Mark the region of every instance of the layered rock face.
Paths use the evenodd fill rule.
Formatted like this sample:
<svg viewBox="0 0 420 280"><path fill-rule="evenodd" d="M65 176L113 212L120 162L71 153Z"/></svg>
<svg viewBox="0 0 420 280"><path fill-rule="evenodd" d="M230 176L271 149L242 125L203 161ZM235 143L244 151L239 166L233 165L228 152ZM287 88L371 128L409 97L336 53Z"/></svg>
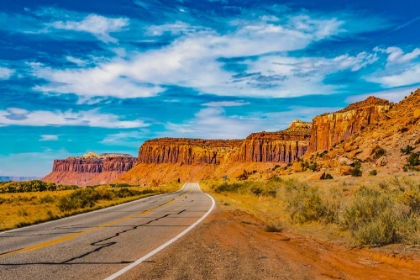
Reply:
<svg viewBox="0 0 420 280"><path fill-rule="evenodd" d="M312 152L328 150L337 143L346 139L370 125L377 122L383 118L385 114L391 107L392 103L386 100L374 97L368 97L365 101L354 103L342 110L334 113L325 114L314 118L312 123L312 127L309 152Z"/></svg>
<svg viewBox="0 0 420 280"><path fill-rule="evenodd" d="M54 160L52 172L41 180L52 182L59 184L92 185L108 183L133 168L137 164L137 159L129 155L121 154L104 154L98 155L91 152L79 157L70 157L64 160Z"/></svg>
<svg viewBox="0 0 420 280"><path fill-rule="evenodd" d="M306 123L298 120L292 122L288 129L277 132L266 132L254 133L247 137L242 144L239 150L234 157L234 161L249 162L266 162L289 163L293 162L296 158L301 157L306 153L309 147L309 141L311 133L311 123Z"/></svg>
<svg viewBox="0 0 420 280"><path fill-rule="evenodd" d="M212 140L192 139L170 138L147 140L139 149L138 163L145 163L149 164L154 163L158 164L163 163L188 164L189 165L199 163L214 164L218 165L222 161L233 151L239 148L243 140Z"/></svg>

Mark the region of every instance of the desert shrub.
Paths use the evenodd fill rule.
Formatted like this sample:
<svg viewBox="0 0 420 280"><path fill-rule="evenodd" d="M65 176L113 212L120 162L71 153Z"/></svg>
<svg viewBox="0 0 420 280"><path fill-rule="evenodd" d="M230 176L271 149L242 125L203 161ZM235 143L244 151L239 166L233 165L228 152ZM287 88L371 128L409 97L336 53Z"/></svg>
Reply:
<svg viewBox="0 0 420 280"><path fill-rule="evenodd" d="M39 199L39 203L41 204L52 203L56 200L55 199L53 196L47 195L45 196L44 196Z"/></svg>
<svg viewBox="0 0 420 280"><path fill-rule="evenodd" d="M326 208L322 201L321 196L318 189L314 187L309 187L305 186L295 190L289 197L288 202L287 209L291 216L292 222L303 223L313 221L320 221L326 212Z"/></svg>
<svg viewBox="0 0 420 280"><path fill-rule="evenodd" d="M266 225L265 230L267 232L281 232L284 230L281 227L273 224L268 224L270 225Z"/></svg>
<svg viewBox="0 0 420 280"><path fill-rule="evenodd" d="M325 175L325 179L328 180L334 179L332 175L328 173Z"/></svg>
<svg viewBox="0 0 420 280"><path fill-rule="evenodd" d="M375 154L375 158L378 159L386 154L386 150L382 148L381 148L377 150Z"/></svg>
<svg viewBox="0 0 420 280"><path fill-rule="evenodd" d="M385 193L382 193L374 189L365 187L361 187L356 193L350 205L345 209L343 217L345 226L350 232L354 239L359 243L363 245L374 244L383 245L399 241L397 234L397 223L398 219L393 209L394 203L389 195Z"/></svg>
<svg viewBox="0 0 420 280"><path fill-rule="evenodd" d="M275 171L276 169L281 168L279 167L281 166L276 164L273 168L272 170Z"/></svg>
<svg viewBox="0 0 420 280"><path fill-rule="evenodd" d="M227 192L239 192L237 191L244 188L244 184L236 183L230 183L230 184L225 182L225 183L222 184L217 186L213 186L213 190L214 189L216 193Z"/></svg>
<svg viewBox="0 0 420 280"><path fill-rule="evenodd" d="M361 177L362 175L362 171L360 170L361 168L361 162L357 161L354 163L354 167L351 172L351 173L353 177Z"/></svg>
<svg viewBox="0 0 420 280"><path fill-rule="evenodd" d="M17 213L18 215L19 216L24 217L28 216L28 213L26 212L27 211L21 208L19 208Z"/></svg>
<svg viewBox="0 0 420 280"><path fill-rule="evenodd" d="M376 176L377 174L377 170L371 170L369 173L370 176Z"/></svg>
<svg viewBox="0 0 420 280"><path fill-rule="evenodd" d="M320 154L319 155L320 158L322 158L329 153L328 152L326 149L325 151L324 151Z"/></svg>
<svg viewBox="0 0 420 280"><path fill-rule="evenodd" d="M412 167L420 165L420 158L419 160L420 153L411 153L409 157L408 156L407 161L408 165Z"/></svg>
<svg viewBox="0 0 420 280"><path fill-rule="evenodd" d="M316 171L318 166L316 162L311 162L309 166L308 165L308 169L310 169L312 171Z"/></svg>
<svg viewBox="0 0 420 280"><path fill-rule="evenodd" d="M405 148L401 148L400 151L402 155L407 155L411 154L411 153L415 148L409 145L408 144Z"/></svg>

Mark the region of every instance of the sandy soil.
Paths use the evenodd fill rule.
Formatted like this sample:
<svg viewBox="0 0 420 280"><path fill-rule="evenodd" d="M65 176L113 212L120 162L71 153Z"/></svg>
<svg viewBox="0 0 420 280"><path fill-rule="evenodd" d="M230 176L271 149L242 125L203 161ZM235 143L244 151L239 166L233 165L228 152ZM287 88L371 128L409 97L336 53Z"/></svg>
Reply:
<svg viewBox="0 0 420 280"><path fill-rule="evenodd" d="M376 249L352 249L342 245L323 242L289 233L269 233L264 231L264 225L253 217L245 213L237 211L224 211L217 209L204 222L183 238L130 271L121 278L128 279L420 279L420 254L400 254L380 252Z"/></svg>

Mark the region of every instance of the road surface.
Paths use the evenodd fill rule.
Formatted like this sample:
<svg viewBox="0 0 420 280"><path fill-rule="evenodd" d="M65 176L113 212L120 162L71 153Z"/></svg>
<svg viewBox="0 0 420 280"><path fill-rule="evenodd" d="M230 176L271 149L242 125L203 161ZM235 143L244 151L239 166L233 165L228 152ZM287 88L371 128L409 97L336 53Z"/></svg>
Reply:
<svg viewBox="0 0 420 280"><path fill-rule="evenodd" d="M187 183L180 191L146 198L105 209L24 228L0 233L0 279L107 279L124 278L124 273L141 262L147 262L147 258L176 240L192 228L208 215L214 206L214 200L200 190L197 183Z"/></svg>

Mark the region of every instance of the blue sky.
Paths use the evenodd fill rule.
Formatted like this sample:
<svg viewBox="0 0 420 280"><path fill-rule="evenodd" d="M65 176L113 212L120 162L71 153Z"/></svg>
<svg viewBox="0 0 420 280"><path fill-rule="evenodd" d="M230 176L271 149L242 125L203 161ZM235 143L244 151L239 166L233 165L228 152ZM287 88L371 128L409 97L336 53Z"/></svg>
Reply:
<svg viewBox="0 0 420 280"><path fill-rule="evenodd" d="M136 156L139 147L145 140L156 137L245 138L249 133L263 130L274 131L286 128L293 119L311 120L315 115L336 110L373 94L396 102L420 86L420 27L419 4L417 0L391 1L360 1L301 0L295 1L168 0L38 1L0 1L0 175L18 176L43 176L50 172L53 159L82 154L89 151L129 153Z"/></svg>

